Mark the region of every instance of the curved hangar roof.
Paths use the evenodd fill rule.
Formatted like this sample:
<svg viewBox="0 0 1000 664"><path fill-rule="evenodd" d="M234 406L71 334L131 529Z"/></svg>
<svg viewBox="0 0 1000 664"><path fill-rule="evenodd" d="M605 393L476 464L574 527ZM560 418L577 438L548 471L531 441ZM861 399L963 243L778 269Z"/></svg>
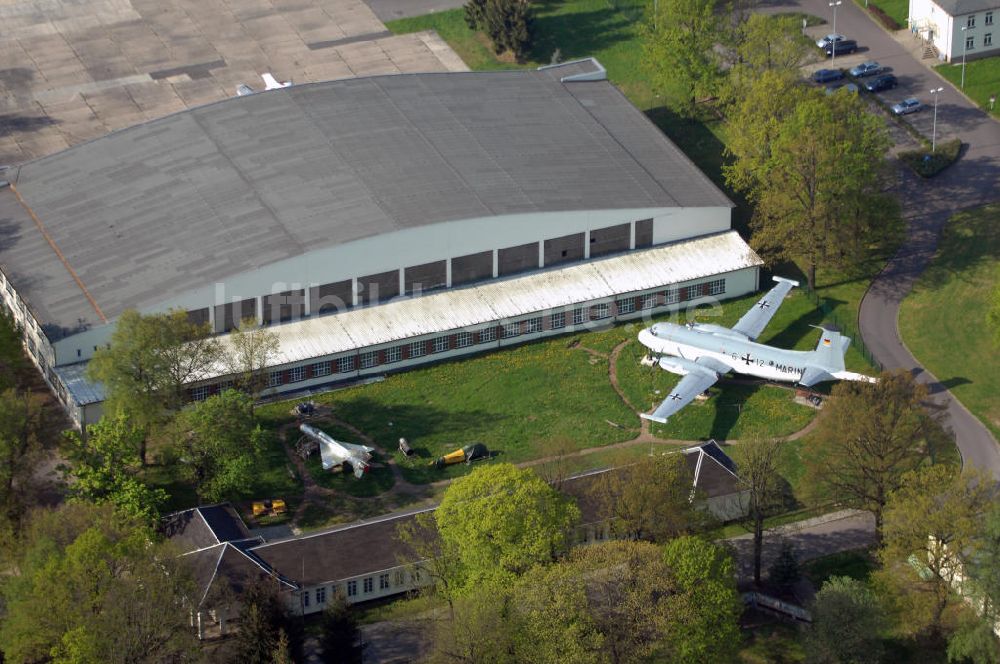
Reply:
<svg viewBox="0 0 1000 664"><path fill-rule="evenodd" d="M538 212L617 208L731 206L727 198L608 81L562 82L556 70L378 76L305 85L226 100L127 129L24 165L7 175L18 192L0 189L0 226L13 230L0 246L0 263L44 323L72 327L81 321L101 323L98 309L110 320L129 307L149 307L175 294L317 248L405 228L464 218Z"/></svg>

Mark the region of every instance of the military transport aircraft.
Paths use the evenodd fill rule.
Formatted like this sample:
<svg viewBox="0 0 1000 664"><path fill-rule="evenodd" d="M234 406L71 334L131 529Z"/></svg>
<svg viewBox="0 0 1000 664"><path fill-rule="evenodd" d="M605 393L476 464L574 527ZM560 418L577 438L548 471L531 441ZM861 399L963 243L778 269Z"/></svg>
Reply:
<svg viewBox="0 0 1000 664"><path fill-rule="evenodd" d="M370 463L374 449L370 447L337 441L324 432L308 424L302 424L300 428L301 432L318 442L323 470L329 470L337 466L344 467L345 463L350 465L355 476L360 479L369 469Z"/></svg>
<svg viewBox="0 0 1000 664"><path fill-rule="evenodd" d="M639 333L638 340L659 358L655 362L663 369L683 376L675 388L652 414L640 414L643 418L662 423L719 380L721 375L734 372L772 380L794 382L807 387L826 380L850 380L874 382L874 378L845 370L844 356L851 340L836 331L823 328L819 343L814 351L799 351L780 349L755 342L786 296L798 282L780 277L773 277L777 284L741 318L733 329L711 324L690 323L686 325L657 323Z"/></svg>

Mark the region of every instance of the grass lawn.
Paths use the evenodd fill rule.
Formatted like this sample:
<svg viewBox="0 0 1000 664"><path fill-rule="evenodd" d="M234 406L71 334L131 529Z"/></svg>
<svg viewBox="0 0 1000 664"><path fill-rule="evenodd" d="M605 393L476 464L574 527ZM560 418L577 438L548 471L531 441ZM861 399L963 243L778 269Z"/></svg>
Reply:
<svg viewBox="0 0 1000 664"><path fill-rule="evenodd" d="M866 581L871 573L877 568L877 562L868 550L858 550L841 552L802 563L803 574L810 579L818 590L826 580L833 576L845 576L862 581Z"/></svg>
<svg viewBox="0 0 1000 664"><path fill-rule="evenodd" d="M967 62L966 67L964 93L973 99L983 110L989 112L989 96L1000 94L1000 57L994 56ZM957 87L961 84L962 69L960 55L954 63L941 64L935 67L936 71ZM996 104L992 112L995 116L1000 114L1000 104Z"/></svg>
<svg viewBox="0 0 1000 664"><path fill-rule="evenodd" d="M997 344L985 318L991 294L1000 284L1000 206L993 205L956 215L944 231L937 256L902 305L899 318L900 332L909 349L931 371L996 435L1000 437L1000 374L996 369Z"/></svg>
<svg viewBox="0 0 1000 664"><path fill-rule="evenodd" d="M909 14L909 0L875 0L869 4L877 6L896 21L901 27L906 27Z"/></svg>
<svg viewBox="0 0 1000 664"><path fill-rule="evenodd" d="M767 624L760 625L750 630L744 630L746 642L739 652L736 661L745 664L789 664L807 661L802 627L770 620Z"/></svg>
<svg viewBox="0 0 1000 664"><path fill-rule="evenodd" d="M639 365L641 350L635 340L640 324L623 324L601 330L553 338L510 349L388 376L385 381L318 395L317 401L331 406L335 416L371 436L385 450L395 450L398 437L406 437L417 454L409 458L393 452L408 481L423 484L464 474L470 469L464 463L439 470L430 467L435 458L471 442L484 442L500 461L518 462L631 440L637 436L640 422L635 412L623 404L609 382L609 354L619 343L627 343L616 362L620 387L637 407L648 408L658 388L663 395L677 377ZM691 405L665 426L654 429L663 438L695 441L710 438L737 438L753 428L769 435L786 435L805 427L817 411L794 403L792 389L726 381L715 388L717 396L704 404ZM808 326L824 319L801 292L789 297L761 339L788 348L812 349L818 334ZM701 310L698 317L731 326L755 301L754 296L736 299L711 310ZM273 427L292 420L287 401L260 407L260 416ZM575 461L578 470L607 466L610 460L588 454ZM326 476L322 480L353 488L352 478ZM852 349L847 365L864 370L864 362ZM331 428L331 433L353 441L351 433ZM658 316L657 320L683 320L675 314ZM789 463L794 477L797 452ZM375 485L370 491L377 493L385 490ZM637 449L627 454L646 453Z"/></svg>

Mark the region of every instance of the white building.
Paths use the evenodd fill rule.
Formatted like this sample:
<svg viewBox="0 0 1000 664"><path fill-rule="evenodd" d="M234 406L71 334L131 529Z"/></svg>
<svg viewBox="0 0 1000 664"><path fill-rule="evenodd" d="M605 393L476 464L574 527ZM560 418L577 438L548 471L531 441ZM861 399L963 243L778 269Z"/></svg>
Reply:
<svg viewBox="0 0 1000 664"><path fill-rule="evenodd" d="M213 103L118 132L6 171L0 186L0 293L26 331L27 349L78 425L97 419L103 392L84 378L85 362L110 339L117 317L128 308L147 313L179 308L223 338L245 317L273 327L282 343L270 377L272 393L293 392L507 345L707 298L733 297L756 291L760 259L730 227L731 201L608 81L599 62L587 60L528 71L378 76L298 86ZM221 367L190 388L191 399L205 398L228 383Z"/></svg>
<svg viewBox="0 0 1000 664"><path fill-rule="evenodd" d="M919 35L936 49L940 57L949 62L958 62L965 56L967 60L994 55L1000 52L1000 31L996 30L995 17L1000 17L1000 0L909 0L909 20L911 31Z"/></svg>

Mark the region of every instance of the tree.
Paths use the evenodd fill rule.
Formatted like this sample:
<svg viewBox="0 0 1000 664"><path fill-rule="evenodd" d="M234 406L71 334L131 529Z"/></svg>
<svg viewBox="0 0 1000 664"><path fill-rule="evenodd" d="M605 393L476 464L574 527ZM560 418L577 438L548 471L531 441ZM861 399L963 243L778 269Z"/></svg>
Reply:
<svg viewBox="0 0 1000 664"><path fill-rule="evenodd" d="M655 6L659 11L639 27L643 50L643 66L649 71L652 87L659 94L667 95L678 88L683 91L680 112L689 117L694 117L698 98L715 95L722 79L719 60L715 48L721 37L715 12L716 0L660 0Z"/></svg>
<svg viewBox="0 0 1000 664"><path fill-rule="evenodd" d="M127 515L151 525L158 519L160 506L166 501L167 495L162 489L152 489L135 476L141 464L138 454L144 433L135 427L122 415L107 417L88 427L86 439L73 430L64 433L68 445L67 456L71 464L65 471L70 481L70 493L74 498L98 504L109 503Z"/></svg>
<svg viewBox="0 0 1000 664"><path fill-rule="evenodd" d="M107 398L104 405L105 413L126 415L149 436L154 426L162 426L185 402L185 385L201 376L218 362L220 355L218 342L211 338L208 326L191 323L183 310L143 315L134 310L126 310L119 317L108 348L98 349L87 369L88 378L104 385ZM146 462L145 436L138 452L142 463Z"/></svg>
<svg viewBox="0 0 1000 664"><path fill-rule="evenodd" d="M0 392L0 502L0 530L17 530L21 522L23 513L29 506L32 481L42 449L37 435L41 424L41 404L39 398L29 393L9 388Z"/></svg>
<svg viewBox="0 0 1000 664"><path fill-rule="evenodd" d="M761 565L765 519L782 506L783 490L782 478L778 472L778 461L782 443L781 439L751 436L735 447L735 454L742 505L745 516L742 520L746 526L753 534L753 549L754 581L758 586L761 582Z"/></svg>
<svg viewBox="0 0 1000 664"><path fill-rule="evenodd" d="M271 664L293 664L294 661L291 654L290 645L287 633L283 629L279 629L278 639L272 657Z"/></svg>
<svg viewBox="0 0 1000 664"><path fill-rule="evenodd" d="M811 42L802 32L801 25L797 17L757 13L752 13L737 29L736 61L735 68L740 75L747 76L758 75L766 71L798 72L799 67L813 46ZM731 69L730 77L735 73Z"/></svg>
<svg viewBox="0 0 1000 664"><path fill-rule="evenodd" d="M466 23L471 30L479 30L485 32L492 42L495 53L499 55L510 51L520 63L531 48L533 15L529 0L469 0L464 7Z"/></svg>
<svg viewBox="0 0 1000 664"><path fill-rule="evenodd" d="M815 287L816 267L827 264L846 269L864 262L881 239L898 228L898 202L882 190L891 173L885 155L890 143L883 120L868 112L855 95L837 94L823 99L813 94L800 101L779 126L764 163L759 166L752 179L756 186L744 191L755 206L752 222L754 247L771 258L796 259L804 262L809 285Z"/></svg>
<svg viewBox="0 0 1000 664"><path fill-rule="evenodd" d="M593 497L600 506L602 516L611 520L611 528L618 537L662 542L682 534L690 534L702 530L709 520L709 515L692 501L693 478L682 454L647 457L627 466L604 473L593 486Z"/></svg>
<svg viewBox="0 0 1000 664"><path fill-rule="evenodd" d="M882 580L896 594L899 607L906 616L904 623L918 631L927 630L933 636L941 635L942 617L952 598L956 584L965 574L980 547L981 522L991 502L994 490L992 478L981 472L971 471L961 474L944 465L936 465L909 472L903 477L900 487L891 493L884 512L883 535L884 543L879 555L883 563Z"/></svg>
<svg viewBox="0 0 1000 664"><path fill-rule="evenodd" d="M346 664L356 664L362 662L362 650L359 640L359 632L357 622L342 594L335 593L323 611L320 642L321 650L327 661L337 661Z"/></svg>
<svg viewBox="0 0 1000 664"><path fill-rule="evenodd" d="M978 595L982 601L982 611L987 621L1000 622L1000 505L994 504L988 511L983 521L982 530L978 542L978 555L971 562L970 579L974 584Z"/></svg>
<svg viewBox="0 0 1000 664"><path fill-rule="evenodd" d="M240 614L239 627L234 640L232 661L244 662L248 664L272 664L283 649L293 662L300 658L302 641L300 620L293 618L287 611L284 604L271 584L263 582L248 584L241 596L242 610Z"/></svg>
<svg viewBox="0 0 1000 664"><path fill-rule="evenodd" d="M993 291L991 307L987 314L987 319L994 332L996 342L1000 345L1000 284ZM1000 269L998 269L998 282L1000 282Z"/></svg>
<svg viewBox="0 0 1000 664"><path fill-rule="evenodd" d="M782 543L779 555L772 565L769 571L769 579L770 583L786 593L801 579L801 572L794 546L790 542L786 541Z"/></svg>
<svg viewBox="0 0 1000 664"><path fill-rule="evenodd" d="M814 499L833 498L852 507L871 511L875 516L877 536L881 538L884 509L890 493L898 488L904 474L922 465L941 433L939 426L921 405L927 396L927 388L914 380L909 371L883 372L877 383L843 381L835 385L820 417L811 452L805 459L807 483Z"/></svg>
<svg viewBox="0 0 1000 664"><path fill-rule="evenodd" d="M4 307L0 307L0 391L17 386L17 376L28 365L22 349L22 334L12 314Z"/></svg>
<svg viewBox="0 0 1000 664"><path fill-rule="evenodd" d="M251 396L253 404L267 386L268 375L266 370L279 354L280 340L275 333L259 325L255 319L249 318L243 320L238 328L229 335L228 344L224 357L228 372L235 377L235 386Z"/></svg>
<svg viewBox="0 0 1000 664"><path fill-rule="evenodd" d="M947 653L948 661L964 664L1000 664L1000 645L991 623L972 615L970 611L965 611L965 617L948 640Z"/></svg>
<svg viewBox="0 0 1000 664"><path fill-rule="evenodd" d="M66 505L57 510L40 510L33 513L14 562L0 586L4 602L4 614L0 626L0 648L9 662L102 662L113 663L186 661L194 658L198 647L190 623L189 605L197 596L185 559L177 556L169 546L155 543L152 532L142 524L124 519L110 508L78 503Z"/></svg>
<svg viewBox="0 0 1000 664"><path fill-rule="evenodd" d="M176 426L186 474L194 482L199 498L213 502L238 495L250 487L262 448L265 434L254 420L252 399L247 394L233 390L226 390L185 408L178 416Z"/></svg>
<svg viewBox="0 0 1000 664"><path fill-rule="evenodd" d="M675 577L677 595L674 599L670 625L666 639L670 646L670 662L693 663L733 661L740 642L739 618L743 609L736 585L736 575L732 557L723 547L696 537L687 536L672 540L664 547L664 559Z"/></svg>
<svg viewBox="0 0 1000 664"><path fill-rule="evenodd" d="M881 660L882 646L880 632L885 625L884 612L875 595L864 583L851 578L834 576L827 580L814 598L812 609L813 623L807 639L809 660L817 664L873 664Z"/></svg>
<svg viewBox="0 0 1000 664"><path fill-rule="evenodd" d="M434 520L443 551L455 557L454 578L449 585L457 595L473 587L495 588L508 584L536 564L551 561L566 549L567 537L579 516L579 510L529 469L519 469L509 464L494 464L479 467L470 474L455 480L445 492L441 503L434 513Z"/></svg>

